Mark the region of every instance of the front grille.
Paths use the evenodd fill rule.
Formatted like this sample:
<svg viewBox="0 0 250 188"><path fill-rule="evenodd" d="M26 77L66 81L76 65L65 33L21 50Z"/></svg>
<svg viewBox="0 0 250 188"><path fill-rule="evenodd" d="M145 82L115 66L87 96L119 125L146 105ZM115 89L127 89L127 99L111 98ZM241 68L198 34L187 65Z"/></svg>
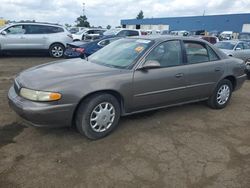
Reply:
<svg viewBox="0 0 250 188"><path fill-rule="evenodd" d="M17 94L19 94L20 88L20 86L17 80L15 78L14 85L14 89Z"/></svg>

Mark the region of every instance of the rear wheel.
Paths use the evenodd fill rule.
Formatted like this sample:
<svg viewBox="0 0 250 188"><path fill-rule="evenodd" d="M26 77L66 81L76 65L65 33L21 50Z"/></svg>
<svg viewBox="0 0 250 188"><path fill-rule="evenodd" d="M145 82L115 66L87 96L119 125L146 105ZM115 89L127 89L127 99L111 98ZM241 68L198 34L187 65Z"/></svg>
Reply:
<svg viewBox="0 0 250 188"><path fill-rule="evenodd" d="M221 109L225 107L227 107L226 106L230 100L232 93L233 87L231 81L225 79L221 81L220 81L215 90L212 96L210 97L208 101L208 105L212 108L217 109Z"/></svg>
<svg viewBox="0 0 250 188"><path fill-rule="evenodd" d="M116 98L112 95L103 93L105 94L96 94L89 97L81 103L78 109L76 116L76 126L78 131L90 139L99 139L106 136L112 132L114 130L118 123L120 116L120 107L119 103Z"/></svg>
<svg viewBox="0 0 250 188"><path fill-rule="evenodd" d="M58 58L63 57L65 49L65 47L61 44L57 43L59 44L55 44L51 45L50 49L49 50L50 56L56 58Z"/></svg>

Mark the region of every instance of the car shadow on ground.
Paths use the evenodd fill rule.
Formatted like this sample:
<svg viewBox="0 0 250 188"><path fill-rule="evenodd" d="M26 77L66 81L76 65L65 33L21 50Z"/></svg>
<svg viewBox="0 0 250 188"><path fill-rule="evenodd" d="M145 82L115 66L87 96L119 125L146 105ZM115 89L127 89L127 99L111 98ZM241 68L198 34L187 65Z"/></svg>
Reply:
<svg viewBox="0 0 250 188"><path fill-rule="evenodd" d="M50 57L49 53L47 52L49 51L13 51L11 52L4 52L0 55L0 59L1 58L5 57L4 58L8 57L12 58L13 56L13 58L20 57L26 57L24 58L31 57Z"/></svg>

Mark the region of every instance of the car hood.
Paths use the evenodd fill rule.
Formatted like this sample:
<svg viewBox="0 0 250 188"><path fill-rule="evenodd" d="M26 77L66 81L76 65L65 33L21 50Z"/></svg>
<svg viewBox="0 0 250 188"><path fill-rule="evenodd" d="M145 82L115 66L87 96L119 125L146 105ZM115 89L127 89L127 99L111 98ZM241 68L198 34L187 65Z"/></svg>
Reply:
<svg viewBox="0 0 250 188"><path fill-rule="evenodd" d="M96 64L79 58L80 59L63 60L49 63L37 66L26 70L22 72L17 76L16 80L22 87L26 87L32 89L45 89L68 80L81 78L98 77L105 77L105 75L109 75L119 73L120 69L108 67Z"/></svg>
<svg viewBox="0 0 250 188"><path fill-rule="evenodd" d="M232 54L233 50L219 49L222 51L226 54L228 55Z"/></svg>

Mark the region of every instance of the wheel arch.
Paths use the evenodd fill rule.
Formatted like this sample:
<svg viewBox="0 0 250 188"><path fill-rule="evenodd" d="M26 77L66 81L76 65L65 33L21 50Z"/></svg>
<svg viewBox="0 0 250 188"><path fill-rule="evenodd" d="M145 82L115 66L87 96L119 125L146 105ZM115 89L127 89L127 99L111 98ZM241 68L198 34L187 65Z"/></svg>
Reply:
<svg viewBox="0 0 250 188"><path fill-rule="evenodd" d="M110 94L114 96L117 100L120 105L121 115L124 113L124 98L118 91L112 90L101 90L99 91L95 91L88 94L82 97L75 108L73 114L72 119L72 123L73 127L75 124L75 120L77 112L81 104L82 103L88 98L91 96L104 93L106 94Z"/></svg>
<svg viewBox="0 0 250 188"><path fill-rule="evenodd" d="M237 86L237 81L235 77L236 76L230 75L225 77L222 79L226 79L229 80L232 84L233 88L233 92Z"/></svg>
<svg viewBox="0 0 250 188"><path fill-rule="evenodd" d="M53 45L58 44L62 45L65 49L67 47L61 42L54 42L50 44L49 49L53 46Z"/></svg>

